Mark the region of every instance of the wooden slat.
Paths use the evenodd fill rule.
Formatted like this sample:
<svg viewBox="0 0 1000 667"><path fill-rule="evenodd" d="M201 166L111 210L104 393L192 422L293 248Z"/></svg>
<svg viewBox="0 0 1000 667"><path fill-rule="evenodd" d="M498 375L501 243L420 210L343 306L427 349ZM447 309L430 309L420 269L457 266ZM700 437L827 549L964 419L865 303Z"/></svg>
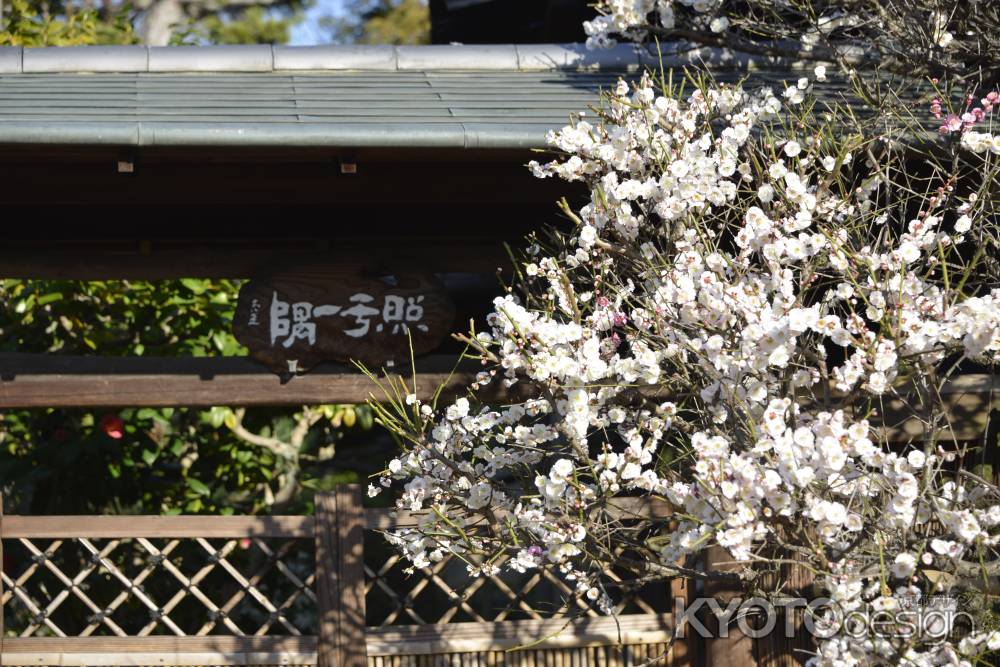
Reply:
<svg viewBox="0 0 1000 667"><path fill-rule="evenodd" d="M501 651L530 645L538 649L566 647L609 646L624 644L669 643L673 631L673 618L670 614L574 619L558 619L507 621L491 623L470 622L426 625L394 626L368 629L367 642L369 656L388 655L423 655L445 653L461 653L487 650Z"/></svg>
<svg viewBox="0 0 1000 667"><path fill-rule="evenodd" d="M307 516L19 516L9 515L4 518L0 535L4 538L84 538L93 539L108 538L183 538L194 537L217 538L267 537L282 538L311 538L314 533L314 519Z"/></svg>
<svg viewBox="0 0 1000 667"><path fill-rule="evenodd" d="M309 636L238 637L230 636L194 637L155 636L148 637L10 638L6 640L0 662L3 666L26 665L106 666L111 665L296 665L316 664L316 638Z"/></svg>
<svg viewBox="0 0 1000 667"><path fill-rule="evenodd" d="M342 365L326 364L285 383L275 374L247 358L227 357L191 358L125 358L9 354L0 354L0 409L44 407L175 406L193 406L312 405L330 403L362 403L372 394L381 397L378 387L356 369ZM456 361L452 355L424 357L417 364L417 395L424 400L430 399L439 385L446 383L456 388L467 386L475 376L471 371L449 375ZM400 364L400 372L409 375Z"/></svg>

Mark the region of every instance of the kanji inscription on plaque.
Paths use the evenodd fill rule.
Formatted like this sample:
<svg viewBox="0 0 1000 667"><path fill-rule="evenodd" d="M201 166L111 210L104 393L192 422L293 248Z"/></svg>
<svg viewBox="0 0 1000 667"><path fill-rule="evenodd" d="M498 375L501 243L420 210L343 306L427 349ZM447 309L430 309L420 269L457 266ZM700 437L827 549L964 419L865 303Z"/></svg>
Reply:
<svg viewBox="0 0 1000 667"><path fill-rule="evenodd" d="M241 290L233 324L235 337L250 350L250 355L280 374L300 373L323 361L359 361L373 366L409 358L411 339L415 355L424 354L436 348L450 332L455 310L450 297L432 276L406 273L372 276L321 267L277 272L266 278L250 280Z"/></svg>

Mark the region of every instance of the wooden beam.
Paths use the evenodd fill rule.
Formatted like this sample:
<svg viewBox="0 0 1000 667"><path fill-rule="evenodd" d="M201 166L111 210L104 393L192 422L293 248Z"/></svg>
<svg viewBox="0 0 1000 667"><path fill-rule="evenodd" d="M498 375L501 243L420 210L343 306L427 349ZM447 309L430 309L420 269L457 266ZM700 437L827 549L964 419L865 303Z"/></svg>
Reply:
<svg viewBox="0 0 1000 667"><path fill-rule="evenodd" d="M518 203L545 204L551 206L569 191L575 195L582 189L556 180L535 178L522 162L503 163L487 162L473 165L463 162L359 162L357 174L341 175L337 159L321 162L232 162L228 163L170 162L147 162L140 157L133 174L118 174L115 159L102 163L0 162L0 179L5 185L5 208L21 206L119 206L234 205L238 206L323 204L329 207L323 227L349 222L338 218L338 208L348 204L473 204L485 207ZM411 222L421 224L426 221L412 218ZM145 221L132 220L133 224L144 225ZM293 226L301 228L301 221L295 220Z"/></svg>
<svg viewBox="0 0 1000 667"><path fill-rule="evenodd" d="M134 153L144 164L163 163L203 164L234 163L305 163L314 162L334 164L348 152L360 163L388 162L399 163L465 163L475 165L486 163L502 163L522 165L533 159L538 159L538 154L530 149L496 149L451 148L361 147L350 149L323 147L261 146L181 146L144 146L134 148ZM119 147L67 145L0 145L0 160L6 162L76 164L86 168L104 165L120 156Z"/></svg>
<svg viewBox="0 0 1000 667"><path fill-rule="evenodd" d="M184 358L96 357L0 353L0 409L45 407L184 406L210 406L299 405L364 402L372 394L380 400L384 398L377 386L355 369L342 365L324 364L283 384L280 378L249 359L233 357ZM942 436L947 439L974 440L983 436L991 410L1000 405L1000 376L976 374L956 377L942 389L952 427ZM428 401L442 384L448 393L462 392L473 380L479 366L466 364L453 374L455 356L433 355L417 360L417 396ZM883 429L888 440L895 442L917 441L924 437L920 424L899 398L885 397L882 412L868 417L874 427ZM514 391L504 391L497 382L483 393L484 398L509 402L522 399L531 388L523 383ZM408 368L397 366L394 377L412 378ZM646 394L661 396L653 386Z"/></svg>
<svg viewBox="0 0 1000 667"><path fill-rule="evenodd" d="M103 516L59 515L39 516L3 515L0 506L0 536L4 539L66 539L83 538L92 539L213 537L226 538L261 537L286 538L312 538L316 530L315 517L288 515L233 516L178 515L171 516L149 515L125 515ZM365 529L378 531L417 526L428 511L413 512L391 508L362 508L358 498L356 505L349 505L352 523L360 520L354 515L359 512ZM609 503L609 514L625 519L631 518L670 517L671 511L667 502L653 498L621 497Z"/></svg>
<svg viewBox="0 0 1000 667"><path fill-rule="evenodd" d="M153 636L149 637L126 637L8 638L0 664L5 666L38 665L92 666L129 665L317 665L317 638L313 636L279 636L245 637L226 636L194 637ZM533 649L564 649L577 647L658 644L668 643L673 633L673 617L669 614L562 619L399 626L367 629L367 656L398 656L509 650L530 644Z"/></svg>
<svg viewBox="0 0 1000 667"><path fill-rule="evenodd" d="M611 517L622 520L658 518L663 519L670 517L673 513L670 504L664 500L647 497L616 497L608 501L606 509ZM365 508L365 525L367 529L379 531L391 530L397 528L418 526L423 518L430 514L431 510L411 511L390 508ZM489 521L485 515L474 512L467 517L470 527ZM506 511L498 510L493 513L494 518L500 520L506 517Z"/></svg>
<svg viewBox="0 0 1000 667"><path fill-rule="evenodd" d="M202 406L306 405L364 402L371 393L382 399L379 388L357 370L343 365L323 364L302 377L295 377L284 383L278 376L247 358L233 357L181 358L100 357L12 354L0 354L0 409L45 407L180 406ZM468 370L451 375L456 357L443 355L417 360L417 394L423 400L430 399L440 384L446 384L457 389L469 385L475 373ZM411 378L409 371L401 368L402 377Z"/></svg>
<svg viewBox="0 0 1000 667"><path fill-rule="evenodd" d="M154 538L233 538L256 537L289 538L311 538L314 533L314 517L281 515L267 516L126 516L28 516L6 515L0 528L0 536L4 539L36 539L40 538L63 539L83 538L92 539Z"/></svg>
<svg viewBox="0 0 1000 667"><path fill-rule="evenodd" d="M99 247L84 242L68 249L65 244L7 243L0 253L0 277L18 279L93 280L169 280L195 276L204 279L247 278L263 275L275 267L328 264L336 267L394 271L415 270L427 272L478 273L494 274L498 268L508 268L509 260L500 240L486 239L447 239L433 240L414 238L367 242L358 239L340 243L333 247L328 241L255 243L191 243L155 241L143 242L109 241Z"/></svg>
<svg viewBox="0 0 1000 667"><path fill-rule="evenodd" d="M470 622L422 625L404 625L367 629L368 656L385 655L424 655L428 654L515 650L530 645L532 649L550 649L593 646L605 646L668 643L674 631L673 614L648 615L644 614L613 617L561 618L495 622Z"/></svg>
<svg viewBox="0 0 1000 667"><path fill-rule="evenodd" d="M147 637L128 637L8 638L5 642L0 666L41 665L90 666L135 665L314 665L316 658L316 638L311 636L218 636L204 637L151 636Z"/></svg>

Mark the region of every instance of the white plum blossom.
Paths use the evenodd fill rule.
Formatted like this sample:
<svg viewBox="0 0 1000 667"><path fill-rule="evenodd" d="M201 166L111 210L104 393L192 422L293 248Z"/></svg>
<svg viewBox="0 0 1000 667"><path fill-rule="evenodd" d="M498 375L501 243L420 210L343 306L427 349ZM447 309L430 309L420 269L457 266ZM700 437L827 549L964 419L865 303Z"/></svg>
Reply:
<svg viewBox="0 0 1000 667"><path fill-rule="evenodd" d="M915 572L917 560L913 554L907 553L901 553L896 556L891 569L893 576L899 578L908 578Z"/></svg>
<svg viewBox="0 0 1000 667"><path fill-rule="evenodd" d="M729 26L729 19L724 16L720 17L717 17L712 20L709 25L711 31L716 33L720 33L725 31Z"/></svg>
<svg viewBox="0 0 1000 667"><path fill-rule="evenodd" d="M698 85L683 99L658 88L648 76L610 91L598 119L576 122L549 137L560 158L530 165L535 175L585 183L591 196L580 207L563 207L576 229L533 246L516 289L496 298L485 329L464 338L484 365L469 393L442 406L382 415L407 445L383 474L383 486L396 483L399 508L429 510L419 527L395 530L389 539L419 568L448 553L477 556L519 572L550 567L602 611L614 608L602 579L620 544L641 555L635 577L684 575L696 570L706 547L718 545L744 566L740 580L757 582L753 568L778 554L808 564L824 594L847 610L897 609L926 593L956 590L982 558L1000 560L1000 491L954 471L968 450L952 436L941 392L963 360L993 366L1000 356L1000 289L965 238L997 228L995 204L947 170L973 159L975 181L987 188L998 176L990 146L970 129L948 146L958 154L917 179L907 180L905 159L887 143L829 139L835 118L809 112L810 80L787 83L782 93L733 85ZM899 655L896 648L838 634L817 641L813 665L961 664L1000 639L975 634L963 642L912 643ZM667 24L678 8L711 14L714 3L611 0L587 30L594 39L641 25L653 11ZM664 502L674 515L636 539L622 520L622 499ZM912 406L908 445L891 441L883 405ZM499 403L476 393L486 387L511 394Z"/></svg>

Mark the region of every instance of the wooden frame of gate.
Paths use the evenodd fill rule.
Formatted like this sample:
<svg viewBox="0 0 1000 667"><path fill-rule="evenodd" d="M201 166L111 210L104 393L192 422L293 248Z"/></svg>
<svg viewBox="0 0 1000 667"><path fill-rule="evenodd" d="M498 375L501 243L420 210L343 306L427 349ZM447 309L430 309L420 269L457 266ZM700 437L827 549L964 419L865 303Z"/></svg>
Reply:
<svg viewBox="0 0 1000 667"><path fill-rule="evenodd" d="M46 220L36 225L37 238L8 242L0 252L0 275L10 278L163 280L187 277L251 278L273 264L321 263L346 267L362 257L376 265L488 276L504 259L501 242L512 222L542 216L564 190L530 177L522 167L530 153L462 150L461 155L439 152L362 152L352 157L370 180L330 174L331 155L292 151L282 157L239 153L222 158L216 151L183 150L177 154L149 152L125 190L121 174L102 171L93 165L115 160L114 151L81 157L76 150L62 149L51 154L20 154L5 166L11 192L32 205L51 192L69 191L65 202L97 205L95 217L112 226L120 213L100 206L123 192L152 211L173 192L184 191L191 204L284 204L305 192L312 203L348 216L386 198L382 183L393 182L396 207L417 202L419 214L429 219L475 217L490 234L459 237L453 231L413 236L413 229L389 225L394 209L379 224L355 226L348 237L331 243L327 230L303 232L304 239L284 238L279 228L268 238L170 238L170 225L145 224L138 240L129 231L110 241L45 238ZM585 614L573 622L534 615L525 620L450 621L365 627L364 589L382 588L381 567L364 567L361 533L404 525L414 517L385 510L362 509L357 488L319 497L315 517L3 517L0 511L0 536L5 540L188 539L257 540L280 537L311 542L317 551L314 580L308 583L321 621L314 635L145 636L29 637L0 639L0 665L97 665L314 664L330 667L391 667L437 665L517 665L527 667L585 667L644 664L664 654L674 624L669 615L646 613L607 619ZM0 409L131 406L297 405L364 402L374 386L348 365L326 364L288 382L246 358L119 358L0 353ZM668 660L674 664L792 665L787 647L758 643L756 661L744 642L716 640L701 646L694 642L676 644ZM956 439L979 437L997 400L998 378L978 375L958 378L947 390L955 413ZM466 387L479 367L453 369L454 355L432 355L418 359L414 370L401 363L392 370L411 382L415 372L418 397L427 400L446 379L454 388ZM919 437L898 400L880 420L900 440ZM75 573L62 573L70 583L59 595L81 599ZM0 581L0 600L13 599L15 579ZM245 579L244 596L254 596L253 574L236 573ZM188 598L197 599L198 582L186 574ZM671 596L694 592L674 584ZM430 571L425 588L440 586ZM287 600L267 601L278 612ZM468 193L494 193L481 201ZM225 553L214 567L224 569Z"/></svg>
<svg viewBox="0 0 1000 667"><path fill-rule="evenodd" d="M507 589L512 605L518 604L535 616L531 620L397 625L368 628L365 619L366 594L375 586L387 587L379 575L399 559L396 555L378 571L365 564L363 533L416 525L420 514L362 507L359 485L342 485L334 493L317 496L315 516L4 516L0 511L0 544L18 542L32 554L32 563L18 575L3 573L0 579L0 665L318 665L324 667L391 667L397 665L517 665L526 667L589 665L691 664L692 654L685 642L672 643L673 619L670 614L645 613L611 618L592 614L546 619L526 605L518 592ZM316 568L306 577L297 576L280 560L288 549L267 547L267 538L313 542ZM130 596L137 597L154 619L139 633L128 634L113 621L115 611ZM52 620L52 613L73 596L93 612L85 629L76 636ZM204 607L210 619L196 635L185 635L170 618L171 613L188 597ZM252 540L270 559L254 574L239 573L230 558L240 540ZM248 596L271 612L260 628L239 628L226 614ZM190 576L172 562L171 555L181 540L194 540L207 554L206 563ZM120 582L122 592L104 607L87 594L87 578L99 570ZM14 600L35 616L20 638L4 638L2 610ZM286 613L300 596L316 604L317 634L305 635L288 620ZM133 541L147 558L141 570L130 576L109 557L125 541ZM181 588L165 602L151 599L142 586L156 569L176 579ZM296 586L286 599L269 599L259 586L264 571L275 567ZM222 569L240 585L234 594L218 606L205 586L207 574ZM56 563L54 554L68 541L78 542L92 558L75 573ZM43 607L27 589L31 577L46 570L63 585ZM624 516L641 518L662 515L665 508L626 499L614 510ZM431 567L422 583L440 586L465 607L471 591L457 592L439 577L440 567ZM279 636L262 634L282 623L287 633ZM176 634L152 634L159 623ZM209 634L216 625L225 626L227 635Z"/></svg>

